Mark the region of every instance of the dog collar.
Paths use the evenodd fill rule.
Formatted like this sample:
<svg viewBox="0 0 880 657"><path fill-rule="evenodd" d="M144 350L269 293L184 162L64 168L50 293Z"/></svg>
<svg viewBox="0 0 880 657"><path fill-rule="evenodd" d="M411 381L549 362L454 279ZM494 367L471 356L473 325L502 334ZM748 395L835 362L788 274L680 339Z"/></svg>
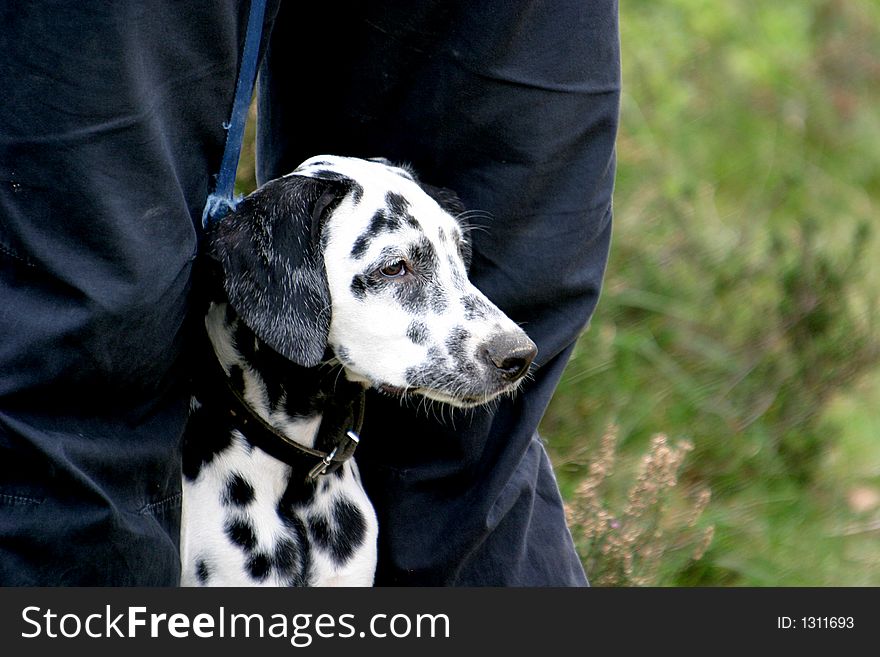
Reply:
<svg viewBox="0 0 880 657"><path fill-rule="evenodd" d="M221 379L222 383L213 387L218 394L220 403L232 424L251 444L296 469L307 472L305 481L311 483L321 476L335 472L352 457L359 443L364 414L365 394L361 386L354 384L342 387L324 411L315 442L322 445L335 445L329 452L308 447L293 441L257 414L233 385L217 358L209 341L207 357L212 361L216 378Z"/></svg>

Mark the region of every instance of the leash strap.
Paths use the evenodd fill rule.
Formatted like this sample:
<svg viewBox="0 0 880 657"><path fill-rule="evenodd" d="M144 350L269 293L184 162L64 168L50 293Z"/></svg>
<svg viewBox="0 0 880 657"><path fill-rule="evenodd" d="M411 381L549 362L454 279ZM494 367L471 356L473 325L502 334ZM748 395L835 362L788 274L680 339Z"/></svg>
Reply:
<svg viewBox="0 0 880 657"><path fill-rule="evenodd" d="M234 209L240 199L234 196L234 185L239 161L246 118L255 80L266 5L266 0L252 0L249 13L246 35L230 120L224 127L227 131L227 137L220 169L213 192L208 197L203 211L202 226L206 229Z"/></svg>

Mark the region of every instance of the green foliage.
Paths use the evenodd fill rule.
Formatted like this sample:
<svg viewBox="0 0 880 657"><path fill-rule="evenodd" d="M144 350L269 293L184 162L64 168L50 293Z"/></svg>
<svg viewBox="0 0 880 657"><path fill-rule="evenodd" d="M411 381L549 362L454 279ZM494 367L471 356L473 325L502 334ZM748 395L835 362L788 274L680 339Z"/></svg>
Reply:
<svg viewBox="0 0 880 657"><path fill-rule="evenodd" d="M880 551L873 552L874 568L846 567L853 544L841 527L858 520L846 502L846 487L859 483L875 488L880 482L880 447L865 452L878 465L856 483L844 472L826 474L826 464L854 438L845 421L829 421L829 409L880 362L878 298L877 241L872 232L880 184L880 5L872 1L788 0L773 3L627 0L621 7L624 85L615 206L615 237L605 288L592 327L581 340L542 428L551 445L563 490L570 495L587 474L606 424L619 425L622 454L643 455L650 436L659 431L694 444L681 480L709 484L713 498L703 515L716 529L715 540L700 562L671 561L659 581L677 584L746 584L751 585L880 583Z"/></svg>

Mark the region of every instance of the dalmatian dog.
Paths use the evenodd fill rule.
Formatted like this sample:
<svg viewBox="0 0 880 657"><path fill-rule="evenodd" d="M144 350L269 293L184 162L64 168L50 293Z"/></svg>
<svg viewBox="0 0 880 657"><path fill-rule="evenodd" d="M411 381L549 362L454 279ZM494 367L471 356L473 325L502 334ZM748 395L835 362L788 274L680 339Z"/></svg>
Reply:
<svg viewBox="0 0 880 657"><path fill-rule="evenodd" d="M246 198L207 237L209 299L205 316L206 337L183 448L182 585L194 586L369 586L373 583L378 528L374 511L362 487L353 454L364 409L364 391L370 387L385 394L469 408L513 391L525 376L537 351L527 334L468 281L469 242L460 204L452 193L419 183L412 172L384 161L319 155L306 161L292 173L269 182Z"/></svg>

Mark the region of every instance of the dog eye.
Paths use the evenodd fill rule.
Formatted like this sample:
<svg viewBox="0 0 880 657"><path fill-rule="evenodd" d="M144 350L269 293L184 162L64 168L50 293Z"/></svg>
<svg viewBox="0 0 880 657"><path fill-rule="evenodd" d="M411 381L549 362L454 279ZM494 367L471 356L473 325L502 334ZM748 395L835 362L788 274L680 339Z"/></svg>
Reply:
<svg viewBox="0 0 880 657"><path fill-rule="evenodd" d="M378 271L384 278L396 278L404 276L408 273L406 263L402 260L393 264L380 268Z"/></svg>

